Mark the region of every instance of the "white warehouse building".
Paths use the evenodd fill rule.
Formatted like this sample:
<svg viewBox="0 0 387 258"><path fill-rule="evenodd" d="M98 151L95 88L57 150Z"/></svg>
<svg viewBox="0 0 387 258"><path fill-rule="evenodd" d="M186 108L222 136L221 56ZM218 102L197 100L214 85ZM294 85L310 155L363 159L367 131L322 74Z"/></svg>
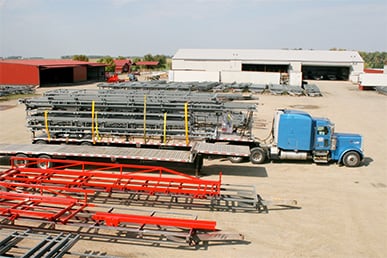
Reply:
<svg viewBox="0 0 387 258"><path fill-rule="evenodd" d="M179 82L200 81L214 81L226 83L230 83L234 82L241 83L301 85L303 79L328 80L347 80L357 83L359 74L363 72L364 66L364 62L358 52L354 51L303 50L285 50L263 49L179 49L172 59L172 69L169 73L169 81Z"/></svg>

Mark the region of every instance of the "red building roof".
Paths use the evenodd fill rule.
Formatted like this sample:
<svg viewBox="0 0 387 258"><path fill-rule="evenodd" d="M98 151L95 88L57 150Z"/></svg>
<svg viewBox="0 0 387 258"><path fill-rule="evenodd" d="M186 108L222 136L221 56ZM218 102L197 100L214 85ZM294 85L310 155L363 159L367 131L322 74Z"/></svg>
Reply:
<svg viewBox="0 0 387 258"><path fill-rule="evenodd" d="M383 69L371 68L365 68L364 71L366 73L382 73L384 72Z"/></svg>
<svg viewBox="0 0 387 258"><path fill-rule="evenodd" d="M115 65L118 66L122 67L123 66L126 64L131 64L131 61L129 60L122 59L124 60L114 60Z"/></svg>
<svg viewBox="0 0 387 258"><path fill-rule="evenodd" d="M140 65L155 66L159 64L159 62L157 61L139 61L134 64L136 65Z"/></svg>

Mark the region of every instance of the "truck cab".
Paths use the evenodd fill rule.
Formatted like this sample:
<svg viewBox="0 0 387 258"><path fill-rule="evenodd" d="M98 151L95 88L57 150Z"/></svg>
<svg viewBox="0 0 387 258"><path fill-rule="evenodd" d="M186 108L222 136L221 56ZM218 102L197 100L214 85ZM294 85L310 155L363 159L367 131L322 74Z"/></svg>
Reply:
<svg viewBox="0 0 387 258"><path fill-rule="evenodd" d="M362 136L358 134L338 133L334 133L334 125L328 118L315 118L303 111L289 110L282 109L276 111L274 119L273 130L273 143L270 147L270 157L282 159L296 159L301 160L312 159L317 163L327 163L330 161L335 161L346 166L351 167L359 166L363 158L362 143Z"/></svg>

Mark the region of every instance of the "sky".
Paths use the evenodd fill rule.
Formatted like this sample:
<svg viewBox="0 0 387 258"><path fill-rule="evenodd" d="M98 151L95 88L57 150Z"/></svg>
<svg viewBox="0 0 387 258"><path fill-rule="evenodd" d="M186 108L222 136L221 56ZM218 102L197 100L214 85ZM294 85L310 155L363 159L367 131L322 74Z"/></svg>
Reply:
<svg viewBox="0 0 387 258"><path fill-rule="evenodd" d="M387 0L0 0L0 57L14 56L56 58L67 55L76 55L143 56L147 54L173 56L179 48L234 49L304 49L327 50L334 48L369 52L378 51L387 51Z"/></svg>

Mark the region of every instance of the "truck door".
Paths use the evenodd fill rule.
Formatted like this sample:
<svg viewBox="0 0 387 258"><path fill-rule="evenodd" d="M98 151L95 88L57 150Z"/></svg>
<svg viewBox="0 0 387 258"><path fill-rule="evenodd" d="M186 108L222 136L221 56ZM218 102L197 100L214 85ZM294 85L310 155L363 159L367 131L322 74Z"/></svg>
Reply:
<svg viewBox="0 0 387 258"><path fill-rule="evenodd" d="M315 146L315 150L330 150L331 134L331 130L329 126L318 126L316 127Z"/></svg>

